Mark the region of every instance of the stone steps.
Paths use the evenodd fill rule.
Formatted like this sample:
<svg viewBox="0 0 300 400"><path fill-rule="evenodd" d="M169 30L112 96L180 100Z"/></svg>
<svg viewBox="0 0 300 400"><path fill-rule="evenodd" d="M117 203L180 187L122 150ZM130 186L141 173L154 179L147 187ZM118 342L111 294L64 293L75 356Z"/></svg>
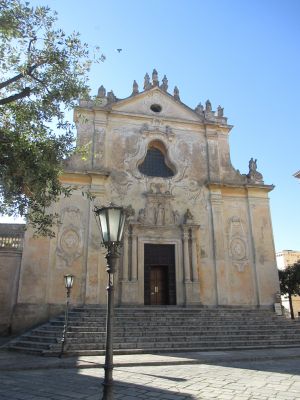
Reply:
<svg viewBox="0 0 300 400"><path fill-rule="evenodd" d="M198 351L220 349L234 349L280 347L295 347L300 345L300 324L277 316L271 310L244 309L240 308L228 309L221 308L211 309L199 308L153 307L137 308L129 307L115 309L114 346L116 354L124 354L148 352L179 351ZM65 347L67 354L78 355L104 354L105 336L106 310L102 308L90 307L77 307L69 312L69 324L67 340ZM8 346L11 350L15 350L33 354L56 355L60 353L62 331L65 317L62 315L10 342Z"/></svg>

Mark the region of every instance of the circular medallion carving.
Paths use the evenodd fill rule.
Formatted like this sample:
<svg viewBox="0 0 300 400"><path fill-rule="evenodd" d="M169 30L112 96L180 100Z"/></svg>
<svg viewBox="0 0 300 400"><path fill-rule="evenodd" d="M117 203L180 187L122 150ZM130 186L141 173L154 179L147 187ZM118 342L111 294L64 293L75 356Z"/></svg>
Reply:
<svg viewBox="0 0 300 400"><path fill-rule="evenodd" d="M77 252L80 243L80 239L78 234L75 230L71 229L70 229L68 230L67 230L62 234L60 242L62 250L67 253L73 253Z"/></svg>
<svg viewBox="0 0 300 400"><path fill-rule="evenodd" d="M245 244L243 240L239 238L234 238L231 242L230 247L232 258L236 260L240 260L245 259L246 255L246 248Z"/></svg>

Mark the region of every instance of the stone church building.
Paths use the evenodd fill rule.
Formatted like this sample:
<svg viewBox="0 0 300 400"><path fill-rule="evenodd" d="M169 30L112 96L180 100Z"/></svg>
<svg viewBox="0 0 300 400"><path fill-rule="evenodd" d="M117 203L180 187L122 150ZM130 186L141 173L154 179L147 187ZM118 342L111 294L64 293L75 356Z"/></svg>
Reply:
<svg viewBox="0 0 300 400"><path fill-rule="evenodd" d="M156 69L151 78L146 74L141 92L135 80L131 95L124 99L117 99L113 92L107 92L102 85L95 100L80 101L74 113L78 134L78 146L85 146L88 151L84 160L79 154L68 160L62 180L65 184L75 188L70 198L62 198L53 210L61 215L61 224L57 229L55 238L34 238L30 231L26 231L11 322L14 331L22 330L45 320L61 311L65 301L64 274L72 273L75 277L70 302L75 305L89 304L106 305L106 284L105 251L100 245L100 235L93 211L94 207L112 202L127 208L128 219L118 271L115 277L115 306L153 306L157 305L219 307L217 306L272 307L279 289L268 194L274 187L264 183L262 175L257 171L256 160L250 159L248 173L242 174L232 166L230 159L229 135L231 128L220 106L213 112L210 101L193 109L182 103L177 86L170 94L166 76L159 82ZM87 190L93 195L94 201L81 194Z"/></svg>

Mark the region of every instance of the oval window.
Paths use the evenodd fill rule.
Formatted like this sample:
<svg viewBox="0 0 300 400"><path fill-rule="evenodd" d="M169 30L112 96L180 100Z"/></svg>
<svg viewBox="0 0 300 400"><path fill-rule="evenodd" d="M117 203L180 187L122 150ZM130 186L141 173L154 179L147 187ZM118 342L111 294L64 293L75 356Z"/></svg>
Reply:
<svg viewBox="0 0 300 400"><path fill-rule="evenodd" d="M150 107L150 108L153 112L157 113L161 112L162 108L159 104L152 104Z"/></svg>

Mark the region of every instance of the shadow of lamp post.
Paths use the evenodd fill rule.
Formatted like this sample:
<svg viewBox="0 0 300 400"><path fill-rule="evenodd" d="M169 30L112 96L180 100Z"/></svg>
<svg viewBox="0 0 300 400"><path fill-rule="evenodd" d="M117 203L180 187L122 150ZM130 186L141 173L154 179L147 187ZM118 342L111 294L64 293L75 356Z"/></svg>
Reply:
<svg viewBox="0 0 300 400"><path fill-rule="evenodd" d="M113 277L116 267L117 261L119 257L119 248L122 244L123 235L126 216L123 208L110 203L108 206L98 207L95 206L94 211L97 223L100 229L102 236L102 244L107 250L106 254L108 279L107 290L107 305L106 328L106 340L105 355L103 393L103 400L113 400L113 347L114 313L114 284Z"/></svg>
<svg viewBox="0 0 300 400"><path fill-rule="evenodd" d="M69 303L71 291L72 287L73 287L74 277L72 274L69 274L64 276L64 281L67 294L65 311L65 315L64 324L61 342L61 351L58 357L62 357L67 338L68 324L68 323Z"/></svg>

